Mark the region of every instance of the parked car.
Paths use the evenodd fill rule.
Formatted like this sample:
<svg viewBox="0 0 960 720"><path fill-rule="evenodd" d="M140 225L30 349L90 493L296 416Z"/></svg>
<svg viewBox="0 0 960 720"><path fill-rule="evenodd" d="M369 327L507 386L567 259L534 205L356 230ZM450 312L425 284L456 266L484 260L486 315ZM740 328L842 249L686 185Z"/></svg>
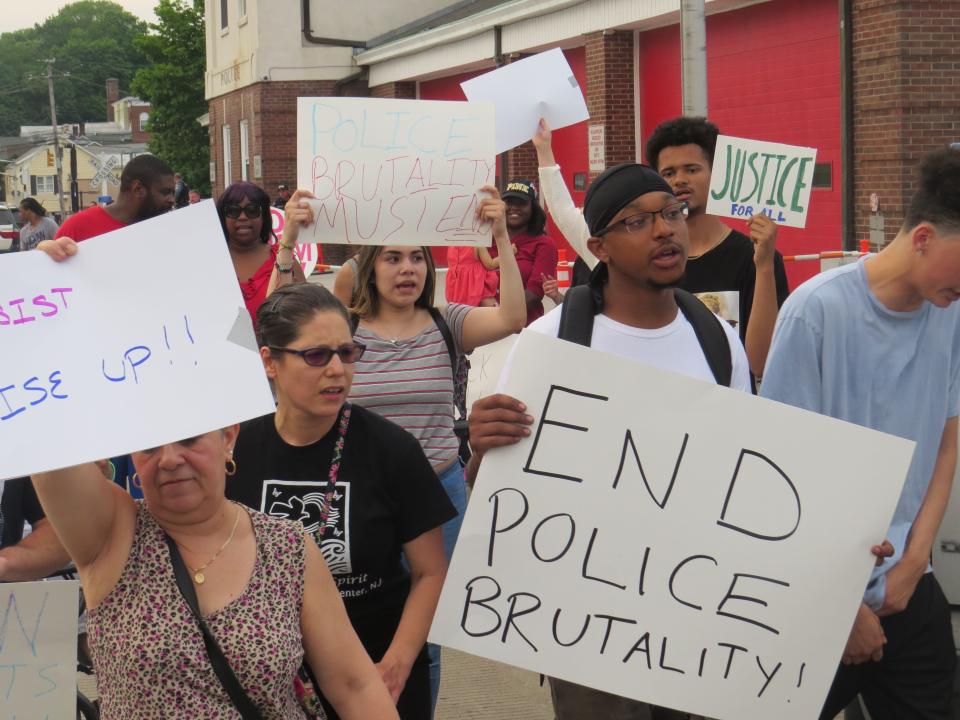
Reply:
<svg viewBox="0 0 960 720"><path fill-rule="evenodd" d="M15 251L19 249L19 227L17 221L17 208L11 208L4 204L0 204L0 253Z"/></svg>

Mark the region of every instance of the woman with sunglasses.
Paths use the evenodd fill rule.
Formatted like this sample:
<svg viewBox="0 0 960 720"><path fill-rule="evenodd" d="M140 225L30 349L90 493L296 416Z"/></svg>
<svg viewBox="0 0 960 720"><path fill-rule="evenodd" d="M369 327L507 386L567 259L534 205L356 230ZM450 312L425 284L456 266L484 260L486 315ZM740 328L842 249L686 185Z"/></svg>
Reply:
<svg viewBox="0 0 960 720"><path fill-rule="evenodd" d="M440 525L456 514L417 441L401 428L362 407L347 404L356 362L363 356L366 346L353 340L346 309L326 288L305 282L276 289L258 311L258 337L265 370L276 388L277 412L243 424L235 449L238 472L228 485L228 497L269 515L301 521L319 546L337 584L355 630L379 670L404 720L427 720L430 716L428 662L424 646L446 570ZM325 703L328 718L338 717L333 708ZM401 561L401 554L407 558L408 570Z"/></svg>
<svg viewBox="0 0 960 720"><path fill-rule="evenodd" d="M216 201L216 207L248 312L255 323L256 312L273 287L304 281L303 272L294 254L296 235L300 225L313 221L309 207L300 207L299 200L309 193L298 191L287 204L283 238L275 244L270 244L271 238L277 240L273 233L270 211L270 198L262 188L250 182L242 181L229 185Z"/></svg>
<svg viewBox="0 0 960 720"><path fill-rule="evenodd" d="M396 720L398 716L389 692L349 623L339 592L318 546L300 524L254 512L225 498L226 479L240 467L234 451L240 427L235 425L132 454L145 499L139 502L107 479L94 463L33 475L33 482L48 518L77 567L87 603L89 640L96 671L103 720L147 720L238 717L244 699L257 709L242 716L278 720L305 720L293 687L304 659L314 670L321 689L341 718ZM239 693L227 691L210 658L219 656L204 641L205 625L240 686ZM79 251L76 242L63 238L44 244L44 251L57 260L66 260ZM191 593L196 597L193 611L187 598ZM177 580L177 557L183 572Z"/></svg>

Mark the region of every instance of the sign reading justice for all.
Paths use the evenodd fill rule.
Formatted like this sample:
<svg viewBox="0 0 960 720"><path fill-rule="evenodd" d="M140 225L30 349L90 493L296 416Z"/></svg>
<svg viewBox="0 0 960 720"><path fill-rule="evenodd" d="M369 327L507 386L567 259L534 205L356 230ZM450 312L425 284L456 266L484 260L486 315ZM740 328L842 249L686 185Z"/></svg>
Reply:
<svg viewBox="0 0 960 720"><path fill-rule="evenodd" d="M873 565L870 547L883 539L911 459L912 442L556 340L527 330L519 338L504 391L526 403L535 420L529 439L485 455L431 630L430 641L606 691L722 720L808 720L819 715Z"/></svg>
<svg viewBox="0 0 960 720"><path fill-rule="evenodd" d="M780 225L803 228L806 222L817 152L816 148L800 147L719 135L717 141L712 168L707 213L718 216L745 219L755 214L764 213Z"/></svg>

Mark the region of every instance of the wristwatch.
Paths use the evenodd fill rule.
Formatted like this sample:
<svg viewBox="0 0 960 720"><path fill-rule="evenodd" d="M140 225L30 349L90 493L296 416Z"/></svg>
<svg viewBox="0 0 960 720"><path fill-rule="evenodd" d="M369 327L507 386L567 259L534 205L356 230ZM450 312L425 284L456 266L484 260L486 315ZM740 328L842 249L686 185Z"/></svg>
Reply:
<svg viewBox="0 0 960 720"><path fill-rule="evenodd" d="M283 265L278 261L275 266L278 272L282 274L288 274L292 273L293 262Z"/></svg>

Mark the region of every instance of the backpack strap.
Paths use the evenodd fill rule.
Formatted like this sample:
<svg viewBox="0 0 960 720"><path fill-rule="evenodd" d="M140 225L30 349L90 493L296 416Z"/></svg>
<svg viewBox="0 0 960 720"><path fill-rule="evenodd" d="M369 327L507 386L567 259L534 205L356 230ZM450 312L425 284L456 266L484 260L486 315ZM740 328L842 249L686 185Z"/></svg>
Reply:
<svg viewBox="0 0 960 720"><path fill-rule="evenodd" d="M674 291L677 304L693 328L703 351L708 364L718 384L729 387L732 380L732 364L730 344L726 333L721 323L724 322L711 311L694 295L677 287Z"/></svg>
<svg viewBox="0 0 960 720"><path fill-rule="evenodd" d="M429 311L445 342L453 372L456 374L458 353L451 330L442 313L435 307L430 306Z"/></svg>
<svg viewBox="0 0 960 720"><path fill-rule="evenodd" d="M591 344L594 319L598 309L593 290L588 284L572 287L567 291L562 306L558 338L589 347Z"/></svg>

